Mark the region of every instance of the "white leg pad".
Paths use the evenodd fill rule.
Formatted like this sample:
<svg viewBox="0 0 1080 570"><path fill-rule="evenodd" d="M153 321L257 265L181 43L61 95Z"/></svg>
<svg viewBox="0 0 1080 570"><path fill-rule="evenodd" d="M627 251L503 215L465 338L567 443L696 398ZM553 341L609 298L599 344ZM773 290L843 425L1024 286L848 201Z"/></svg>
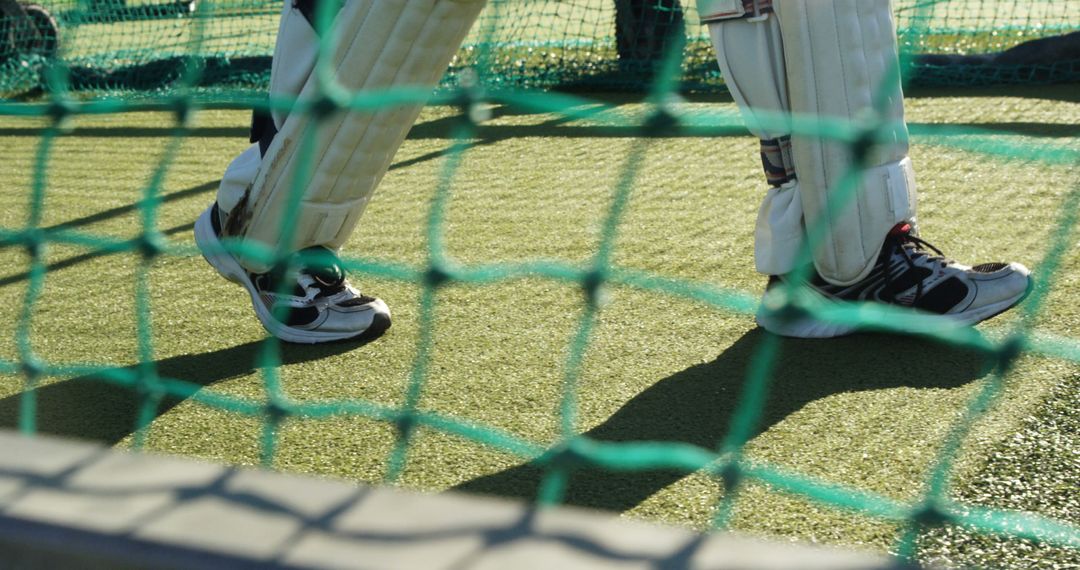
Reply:
<svg viewBox="0 0 1080 570"><path fill-rule="evenodd" d="M793 113L853 120L872 108L880 94L885 93L884 116L896 125L891 142L874 148L857 194L832 215L827 212L837 198L837 184L853 164L847 145L809 136L792 136L792 152L806 227L811 230L818 224L826 224L828 230L813 252L816 269L826 280L841 285L857 282L872 270L887 232L897 223L915 218L915 180L907 154L907 134L903 122L903 98L896 68L898 50L889 0L788 0L774 3L782 35L791 109Z"/></svg>
<svg viewBox="0 0 1080 570"><path fill-rule="evenodd" d="M352 232L369 199L421 109L421 104L405 104L369 112L337 112L318 122L311 153L310 177L304 183L299 211L288 213L297 217L295 236L291 243L280 244L280 229L300 161L298 148L308 129L316 126L312 114L290 114L268 148L241 211L230 212L226 230L268 246L297 250L317 245L338 249ZM486 0L348 0L336 17L332 32L334 40L330 64L339 83L353 92L402 87L434 88L484 5ZM300 94L300 100L314 100L320 95L317 77L311 73ZM248 267L254 272L270 268ZM232 216L242 216L235 224Z"/></svg>
<svg viewBox="0 0 1080 570"><path fill-rule="evenodd" d="M258 172L262 159L258 144L252 144L233 160L227 168L219 185L217 196L217 202L222 211L228 212L237 206L249 190Z"/></svg>
<svg viewBox="0 0 1080 570"><path fill-rule="evenodd" d="M274 51L271 68L270 97L295 96L299 94L311 75L318 54L319 42L318 35L300 10L294 7L292 0L285 0ZM276 128L281 129L288 114L287 110L271 110Z"/></svg>
<svg viewBox="0 0 1080 570"><path fill-rule="evenodd" d="M761 204L756 221L754 249L755 269L760 273L768 275L781 275L789 273L797 267L798 257L805 241L802 206L797 182L793 181L780 187L769 188Z"/></svg>
<svg viewBox="0 0 1080 570"><path fill-rule="evenodd" d="M270 84L270 93L272 97L298 96L312 71L318 51L318 37L311 25L290 0L285 0L272 60ZM218 189L217 203L222 212L231 212L250 190L260 169L262 155L258 144L253 144L234 159L227 168ZM271 113L276 128L280 130L287 116L287 111L275 109Z"/></svg>
<svg viewBox="0 0 1080 570"><path fill-rule="evenodd" d="M732 19L718 19L709 23L708 27L719 65L727 86L751 132L764 140L790 136L790 131L782 125L762 123L790 112L782 39L778 19L771 14L762 20ZM794 270L805 239L798 179L768 189L759 211L755 228L755 266L758 272L770 275L786 274ZM712 6L719 13L723 7L731 14L741 16L741 1L731 6Z"/></svg>
<svg viewBox="0 0 1080 570"><path fill-rule="evenodd" d="M764 21L749 21L745 19L720 20L710 23L708 27L723 78L751 132L763 139L773 139L791 134L788 130L777 125L768 128L760 123L762 114L785 114L790 111L785 73L784 50L778 20L769 15Z"/></svg>

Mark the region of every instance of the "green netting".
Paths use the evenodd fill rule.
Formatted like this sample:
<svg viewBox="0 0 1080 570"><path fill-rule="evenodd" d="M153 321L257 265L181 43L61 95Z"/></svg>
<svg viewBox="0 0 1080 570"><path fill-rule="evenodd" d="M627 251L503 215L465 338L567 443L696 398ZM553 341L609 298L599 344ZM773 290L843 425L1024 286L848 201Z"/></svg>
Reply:
<svg viewBox="0 0 1080 570"><path fill-rule="evenodd" d="M39 0L53 17L60 33L44 39L33 36L32 26L25 24L13 31L0 30L7 47L0 49L0 96L25 93L44 86L42 70L54 57L69 70L71 89L109 92L119 90L160 90L174 87L194 57L204 68L199 80L202 85L262 89L267 83L280 3L260 0ZM485 78L493 85L521 87L595 87L644 90L671 33L686 38L680 73L683 89L722 90L722 80L692 2L685 0L494 0L481 21L492 23L492 33L483 39L474 34L465 45L447 79L453 79L455 70L475 64L478 53L489 54ZM1030 40L1080 31L1080 0L1021 2L1014 0L899 0L895 5L901 43L910 54L927 55L913 63L911 79L921 83L951 85L1069 81L1080 78L1080 55L1075 51L1032 58L1023 55L994 60L953 57L998 53Z"/></svg>
<svg viewBox="0 0 1080 570"><path fill-rule="evenodd" d="M224 49L237 56L266 53L270 40L223 32L222 5L201 4L194 18L175 6L164 20L161 6L108 8L129 17L120 23L97 23L76 5L60 15L78 31L98 26L175 26L174 43L150 47L137 35L104 47L89 41L83 55L68 54L64 66L50 67L48 101L41 103L0 103L0 115L50 117L38 147L27 220L23 227L0 228L0 247L24 247L29 257L27 287L16 332L17 360L0 360L0 373L23 377L19 426L24 433L36 432L37 386L45 378L81 376L132 389L140 403L133 444L141 446L160 402L170 395L262 420L262 460L269 466L274 459L280 423L290 418L364 417L395 425L397 442L388 458L387 481L393 483L401 476L415 432L421 427L467 439L527 459L546 470L538 495L543 505L560 503L572 472L587 467L624 471L664 469L713 475L725 490L716 509L715 527L725 528L746 482L753 481L827 505L903 525L896 552L911 557L921 530L948 522L985 533L1030 539L1069 548L1080 548L1080 528L1045 517L956 503L948 495L949 476L966 435L997 399L1014 362L1023 354L1038 354L1080 363L1080 342L1034 331L1034 321L1056 276L1080 212L1080 187L1074 188L1061 207L1030 298L1022 306L1023 316L1002 342L993 342L970 328L946 328L927 317L887 306L819 306L792 289L780 311L794 317L810 312L820 319L859 323L878 330L918 336L980 351L995 363L994 375L980 387L954 425L927 476L926 492L909 504L854 488L842 487L744 457L744 450L761 419L777 354L783 350L783 339L766 334L749 369L740 403L725 438L713 449L669 442L604 442L582 436L578 424L577 384L600 311L603 288L616 285L699 302L718 310L752 315L758 302L746 293L619 266L611 262L614 245L643 160L655 138L697 129L723 136L745 133L745 125L728 112L681 117L671 105L687 63L677 42L669 46L649 85L650 114L642 120L609 116L612 126L636 129L641 134L623 162L592 260L583 265L549 262L464 265L449 256L443 244L444 217L461 160L476 129L472 107L495 102L521 111L554 113L567 118L597 117L586 111L592 101L569 95L517 89L524 79L506 83L503 69L517 61L504 51L510 37L549 21L548 12L525 17L526 4L589 15L592 4L497 2L490 7L465 53L476 65L479 81L445 89L433 102L461 106L455 139L428 214L425 264L413 265L345 259L345 267L354 273L421 285L419 339L402 407L361 400L312 403L294 401L284 394L279 382L280 344L274 337L264 340L256 362L264 377L265 399L257 401L204 390L200 384L159 375L155 362L155 335L150 316L149 272L158 258L199 256L195 248L166 239L156 224L162 184L176 157L194 111L216 108L290 108L292 113L319 113L331 105L363 111L425 97L414 91L344 93L327 88L328 99L317 102L192 96L212 68L198 64L205 54ZM585 303L566 356L562 389L560 442L547 446L463 419L425 411L418 406L428 381L434 329L439 315L436 291L450 284L480 286L528 277L578 284ZM44 228L41 222L49 183L47 166L66 120L75 115L121 113L135 110L172 111L175 118L171 140L140 199L141 231L137 239L121 240L65 228ZM44 249L52 243L78 246L99 253L137 252L142 257L136 273L135 299L139 366L125 369L101 364L61 365L37 357L30 335L47 271ZM999 2L926 3L901 9L906 26L905 54L939 41L946 28L967 40L964 49L991 49L1011 40L964 32L968 23L995 14L1003 29L1054 17L1061 26L1075 17L1076 3L1045 3L1027 11ZM166 95L88 101L76 99L67 88L78 76L79 57L101 58L98 48L122 63L134 63L151 49L183 58L182 75ZM1077 165L1080 153L1067 147L1034 148L973 129L924 127L927 135L941 135L938 142L989 156L1020 157L1045 165ZM797 133L845 142L857 158L881 136L891 136L891 124L869 115L857 123L776 115L762 121L784 125ZM247 20L254 35L271 32L274 16L265 6L229 5ZM259 250L243 244L225 243L231 253L272 262L287 260L289 252ZM837 208L853 196L860 173L858 161L838 189ZM611 16L598 9L591 26L577 24L589 35ZM300 198L303 172L294 180L292 199ZM896 73L915 74L910 56ZM810 244L819 239L825 227L810 227ZM294 220L286 218L281 231L291 233ZM800 255L808 262L809 244ZM593 46L582 53L602 53Z"/></svg>

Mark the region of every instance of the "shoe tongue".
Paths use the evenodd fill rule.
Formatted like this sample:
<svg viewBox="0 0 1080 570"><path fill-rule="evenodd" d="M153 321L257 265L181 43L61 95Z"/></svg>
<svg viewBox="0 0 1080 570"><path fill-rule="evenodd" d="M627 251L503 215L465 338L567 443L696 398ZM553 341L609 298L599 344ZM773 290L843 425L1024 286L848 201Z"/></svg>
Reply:
<svg viewBox="0 0 1080 570"><path fill-rule="evenodd" d="M913 226L907 222L901 222L892 227L888 233L880 253L879 262L886 262L891 263L890 259L897 258L918 257L924 255L918 248L916 243L912 238ZM903 252L909 250L906 257Z"/></svg>
<svg viewBox="0 0 1080 570"><path fill-rule="evenodd" d="M912 231L912 227L910 223L903 222L896 225L890 230L889 234L890 236L904 238L910 236Z"/></svg>
<svg viewBox="0 0 1080 570"><path fill-rule="evenodd" d="M335 254L323 247L313 247L300 251L302 270L313 278L317 284L326 287L334 287L339 286L345 281L345 275Z"/></svg>

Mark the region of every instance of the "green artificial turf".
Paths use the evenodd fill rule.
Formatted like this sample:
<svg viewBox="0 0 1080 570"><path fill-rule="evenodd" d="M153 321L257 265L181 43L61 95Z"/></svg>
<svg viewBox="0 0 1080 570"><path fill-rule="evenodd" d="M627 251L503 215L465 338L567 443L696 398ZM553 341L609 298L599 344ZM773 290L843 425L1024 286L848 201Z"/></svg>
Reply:
<svg viewBox="0 0 1080 570"><path fill-rule="evenodd" d="M1080 522L1080 415L1080 376L1072 375L1064 379L1042 406L1023 420L1020 429L988 450L986 465L959 489L960 499L974 505L1003 507L1020 511L1037 512L1065 521ZM1040 568L1050 570L1066 570L1080 567L1080 551L1064 549L1033 541L1013 538L982 536L960 527L942 527L927 534L923 540L922 550L924 558L975 568Z"/></svg>
<svg viewBox="0 0 1080 570"><path fill-rule="evenodd" d="M763 419L748 447L749 458L898 500L916 501L942 441L991 370L983 355L918 339L862 334L830 341L783 340ZM1019 260L1038 272L1066 197L1080 185L1077 168L963 151L964 143L1008 142L1025 149L1080 149L1080 107L1069 87L990 92L928 93L908 99L923 237L961 261ZM615 97L597 119L576 121L494 107L455 174L445 228L448 253L461 264L542 259L584 264L594 253L605 212L635 139L633 130L603 126L603 114L641 114L642 104ZM749 314L723 312L682 298L610 286L578 381L578 429L597 439L678 441L713 449L725 434L755 349L764 337ZM421 408L497 428L544 446L560 438L559 407L568 347L584 305L579 286L531 277L479 287L454 284L438 290L433 351ZM752 225L764 186L754 138L680 136L651 138L618 238L613 262L620 266L761 295L765 279L753 271ZM262 333L243 290L221 279L192 251L191 257L159 257L151 273L154 357L160 375L195 382L205 391L265 401L264 376L253 367ZM78 116L51 150L43 224L127 240L140 232L139 199L167 144L172 118L165 113ZM134 303L136 254L105 255L76 246L50 244L43 292L33 310L31 345L48 363L132 365L138 361ZM358 398L389 406L402 405L417 346L419 285L358 275L353 279L366 291L388 301L395 325L374 343L283 348L282 389L302 403ZM426 108L343 253L350 256L422 266L427 209L444 170L456 108ZM969 437L954 477L955 496L984 504L1029 509L1078 525L1077 512L1042 503L1038 485L1021 505L1008 500L1012 490L982 485L987 469L1034 471L1025 450L1001 459L996 450L1019 433L1035 435L1025 422L1048 402L1076 392L1077 365L1065 361L1025 355L1008 377L1005 391ZM708 475L667 472L617 473L586 470L572 478L566 502L704 530L710 523L722 486ZM192 245L191 223L211 201L221 173L246 144L246 112L201 111L164 183L157 224L172 244ZM280 432L275 468L375 483L383 479L396 432L387 424L354 416L287 421ZM512 455L423 428L414 440L400 484L410 488L535 497L539 472ZM738 501L732 528L763 535L885 551L897 540L896 526L785 495L751 483ZM244 465L258 464L261 422L173 398L163 403L148 433L146 449ZM89 378L48 378L38 390L40 431L130 446L136 417L131 392ZM0 118L0 228L25 225L40 121ZM1036 326L1046 334L1080 338L1080 254L1070 247ZM0 360L17 361L15 327L27 288L27 256L20 248L0 249L0 304L7 308L0 329ZM0 426L15 427L23 378L0 375ZM956 548L928 547L928 555L967 565L978 538L951 535ZM979 327L988 338L1000 340L1019 315L1013 311ZM736 111L731 101L693 101L680 105L681 112ZM942 125L986 128L982 134L919 135ZM987 565L1022 560L1003 547L976 561ZM1066 564L1077 552L1056 548L1049 555Z"/></svg>

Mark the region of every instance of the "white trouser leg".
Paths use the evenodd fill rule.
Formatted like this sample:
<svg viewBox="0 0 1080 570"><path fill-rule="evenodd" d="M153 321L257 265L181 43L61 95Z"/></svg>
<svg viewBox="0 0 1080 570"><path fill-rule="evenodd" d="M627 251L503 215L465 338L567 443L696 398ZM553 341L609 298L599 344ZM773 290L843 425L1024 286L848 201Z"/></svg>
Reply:
<svg viewBox="0 0 1080 570"><path fill-rule="evenodd" d="M311 24L299 9L293 6L292 0L285 0L272 62L270 85L270 94L272 98L291 96L298 96L311 74L318 54L319 38ZM272 114L276 128L281 129L288 114L287 110L273 109Z"/></svg>

